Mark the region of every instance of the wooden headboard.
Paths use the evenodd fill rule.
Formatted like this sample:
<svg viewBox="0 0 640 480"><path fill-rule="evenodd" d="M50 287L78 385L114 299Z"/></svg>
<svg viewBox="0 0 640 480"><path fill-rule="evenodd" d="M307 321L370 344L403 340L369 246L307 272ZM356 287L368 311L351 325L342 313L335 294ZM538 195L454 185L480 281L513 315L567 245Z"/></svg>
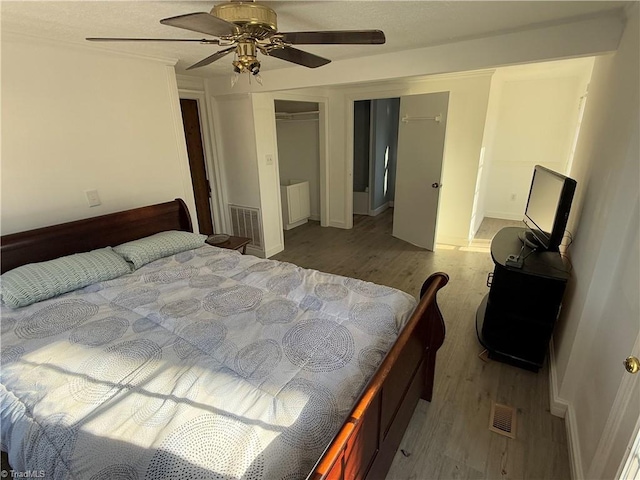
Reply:
<svg viewBox="0 0 640 480"><path fill-rule="evenodd" d="M8 235L0 237L0 260L2 273L28 263L47 261L58 257L115 245L145 237L162 231L171 230L193 231L190 215L183 200L177 199L173 201L90 218Z"/></svg>

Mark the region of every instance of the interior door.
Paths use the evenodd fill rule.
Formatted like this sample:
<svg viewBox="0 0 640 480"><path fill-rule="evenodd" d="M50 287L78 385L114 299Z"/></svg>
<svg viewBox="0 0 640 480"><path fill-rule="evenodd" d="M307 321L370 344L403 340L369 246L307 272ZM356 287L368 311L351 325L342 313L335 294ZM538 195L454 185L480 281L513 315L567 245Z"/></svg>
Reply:
<svg viewBox="0 0 640 480"><path fill-rule="evenodd" d="M438 206L443 158L449 96L449 92L435 93L402 97L400 103L400 119L399 126L394 208L393 231L394 236L417 246L430 250L434 250Z"/></svg>
<svg viewBox="0 0 640 480"><path fill-rule="evenodd" d="M640 261L640 205L637 198L635 205L628 205L630 221L625 231L617 231L622 247L618 252L626 252L619 257L617 264L613 262L606 267L611 271L610 281L605 287L608 291L602 306L607 321L600 323L594 335L594 348L584 366L587 372L602 373L593 376L594 385L591 392L585 392L593 402L594 409L590 417L595 425L600 418L605 420L599 442L592 460L586 473L586 478L617 478L616 473L629 451L630 444L634 440L635 428L640 417L640 373L632 374L626 372L622 362L628 356L640 357L640 304L638 300L640 289L640 277L637 272Z"/></svg>
<svg viewBox="0 0 640 480"><path fill-rule="evenodd" d="M207 175L200 123L198 104L198 100L188 99L180 99L181 108L191 175L196 207L197 218L200 233L209 235L214 233L213 224L213 220L210 201L211 193L210 185Z"/></svg>
<svg viewBox="0 0 640 480"><path fill-rule="evenodd" d="M625 376L618 391L618 397L627 399L628 403L624 406L616 417L618 427L616 428L614 436L619 442L623 442L628 438L632 439L628 442L627 448L623 450L621 445L614 449L608 461L608 471L612 472L622 457L622 462L618 468L620 473L615 478L622 480L640 480L640 408L637 401L640 397L640 373L636 371ZM630 358L640 359L640 335L638 335ZM623 452L621 458L618 452Z"/></svg>

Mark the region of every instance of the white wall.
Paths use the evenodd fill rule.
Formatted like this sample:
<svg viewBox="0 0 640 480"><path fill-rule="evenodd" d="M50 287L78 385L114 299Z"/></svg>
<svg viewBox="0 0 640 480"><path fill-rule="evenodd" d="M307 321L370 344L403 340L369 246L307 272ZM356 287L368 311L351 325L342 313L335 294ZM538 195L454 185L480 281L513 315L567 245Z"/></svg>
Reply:
<svg viewBox="0 0 640 480"><path fill-rule="evenodd" d="M626 332L638 331L638 296L637 285L640 267L638 263L638 207L640 186L639 137L640 121L638 4L630 10L630 18L618 51L615 55L596 58L584 118L570 175L577 180L578 186L569 227L574 233L575 241L569 252L574 268L555 335L555 363L551 365L556 407L567 406L571 446L574 452L575 472L591 478L611 478L616 472L602 470L606 458L621 458L621 450L603 453L613 442L602 443L618 385L625 374L621 364L636 340ZM619 282L625 288L615 288ZM618 301L627 296L627 302Z"/></svg>
<svg viewBox="0 0 640 480"><path fill-rule="evenodd" d="M579 116L581 97L585 95L593 63L592 57L559 62L549 62L532 65L500 68L496 71L491 84L491 101L496 103L489 108L490 113L487 118L487 124L491 134L485 143L485 158L488 176L484 192L484 216L521 221L525 208L534 165L540 164L561 173L566 173Z"/></svg>
<svg viewBox="0 0 640 480"><path fill-rule="evenodd" d="M217 133L218 158L224 172L228 203L245 207L261 208L254 121L252 101L250 95L245 94L237 96L216 97L214 112L214 127Z"/></svg>
<svg viewBox="0 0 640 480"><path fill-rule="evenodd" d="M317 114L312 114L308 118L294 119L278 119L276 122L279 169L281 182L286 182L292 179L309 181L311 219L318 221L320 217L319 154L319 123Z"/></svg>
<svg viewBox="0 0 640 480"><path fill-rule="evenodd" d="M185 200L197 225L174 69L168 63L108 54L89 48L70 46L13 35L4 32L2 43L2 234L10 233L180 198ZM84 190L98 190L102 205L89 208Z"/></svg>

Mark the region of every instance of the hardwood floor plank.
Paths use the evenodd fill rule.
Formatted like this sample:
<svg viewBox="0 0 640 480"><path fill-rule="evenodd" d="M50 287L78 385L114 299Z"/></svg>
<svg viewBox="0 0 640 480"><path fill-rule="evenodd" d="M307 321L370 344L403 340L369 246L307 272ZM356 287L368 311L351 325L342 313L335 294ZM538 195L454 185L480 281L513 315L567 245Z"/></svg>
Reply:
<svg viewBox="0 0 640 480"><path fill-rule="evenodd" d="M488 457L487 467L485 471L485 478L505 480L521 480L525 478L526 442L518 439L511 439L492 432L490 443L488 449Z"/></svg>
<svg viewBox="0 0 640 480"><path fill-rule="evenodd" d="M477 339L475 327L476 309L487 292L486 277L494 268L487 248L493 235L502 227L515 224L494 219L483 222L471 248L445 247L429 252L392 237L393 209L376 217L354 216L354 229L321 228L315 221L285 232L285 250L273 258L322 271L353 277L397 288L417 296L423 281L433 272L443 271L450 275L450 283L437 295L447 330L444 344L438 353L434 390L432 402L420 401L386 478L401 480L460 479L551 480L570 479L569 462L564 420L550 415L548 365L535 373L493 361L484 362L477 356L483 349ZM488 430L491 401L508 404L517 409L517 438L510 439Z"/></svg>
<svg viewBox="0 0 640 480"><path fill-rule="evenodd" d="M477 480L483 479L484 475L483 471L475 470L464 463L455 461L445 455L442 462L442 465L438 473L437 478L446 479L454 479Z"/></svg>

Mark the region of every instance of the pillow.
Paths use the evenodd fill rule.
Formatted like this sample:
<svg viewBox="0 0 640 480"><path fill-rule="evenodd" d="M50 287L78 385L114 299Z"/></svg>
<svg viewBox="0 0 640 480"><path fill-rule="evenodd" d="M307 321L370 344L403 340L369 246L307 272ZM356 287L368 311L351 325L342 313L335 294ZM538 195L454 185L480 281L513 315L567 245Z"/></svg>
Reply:
<svg viewBox="0 0 640 480"><path fill-rule="evenodd" d="M110 246L88 252L71 255L44 262L28 264L13 269L3 274L0 278L0 284L2 300L8 307L17 308L60 295L94 283L112 279L131 272L131 268L124 259L113 251Z"/></svg>
<svg viewBox="0 0 640 480"><path fill-rule="evenodd" d="M182 231L166 231L160 233L119 245L114 247L114 251L133 264L135 269L160 258L164 257L203 246L208 236Z"/></svg>

